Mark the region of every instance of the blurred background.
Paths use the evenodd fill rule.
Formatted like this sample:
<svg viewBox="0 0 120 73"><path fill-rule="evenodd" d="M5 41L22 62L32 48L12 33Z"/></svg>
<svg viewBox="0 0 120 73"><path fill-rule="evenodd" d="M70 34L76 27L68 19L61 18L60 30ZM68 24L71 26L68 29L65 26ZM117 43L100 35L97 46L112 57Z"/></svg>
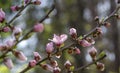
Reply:
<svg viewBox="0 0 120 73"><path fill-rule="evenodd" d="M17 73L19 72L26 67L27 62L29 62L29 60L33 59L33 51L38 51L43 58L46 56L45 49L45 44L49 42L48 39L52 37L54 33L58 34L67 33L68 35L69 29L69 28L73 27L77 29L77 32L79 36L87 33L95 27L96 27L96 23L94 21L94 17L96 16L100 16L98 17L103 18L107 16L112 12L113 12L116 7L117 1L118 0L55 0L55 5L56 7L54 11L50 14L50 18L46 19L43 23L45 25L45 29L43 33L37 33L32 35L32 37L19 43L17 47L17 49L22 50L28 58L28 61L26 62L22 62L11 56L10 57L13 61L15 66L12 70L8 70L1 61L0 64L0 73ZM96 43L95 46L99 52L104 50L106 52L107 56L104 60L100 61L103 62L105 65L105 71L101 72L97 70L95 65L92 65L86 69L76 73L120 73L120 45L119 47L120 41L119 43L120 37L120 21L116 19L112 19L108 22L111 22L112 25L107 29L104 27L102 27L103 31L103 35L100 37L96 39ZM25 9L22 13L22 15L15 20L12 24L12 25L17 26L22 28L24 32L22 33L24 34L30 30L36 22L40 20L42 16L44 16L46 13L50 8L54 1L52 0L41 0L41 5L31 5ZM63 56L59 59L55 59L58 61L59 65L62 70L62 73L64 73L64 69L63 66L65 62L65 61L69 59L75 67L75 68L80 67L92 61L91 58L88 53L88 47L87 49L77 45L80 49L81 50L81 54L79 55L70 55L66 53L63 53ZM5 11L6 15L6 20L8 21L18 12L13 12L10 10L10 6L15 5L21 5L22 1L23 0L0 0L0 8L1 8ZM3 42L9 39L12 39L12 37L10 33L0 33L1 35L0 39L0 43L5 43ZM51 73L48 71L46 71L39 67L37 67L27 72L30 73Z"/></svg>

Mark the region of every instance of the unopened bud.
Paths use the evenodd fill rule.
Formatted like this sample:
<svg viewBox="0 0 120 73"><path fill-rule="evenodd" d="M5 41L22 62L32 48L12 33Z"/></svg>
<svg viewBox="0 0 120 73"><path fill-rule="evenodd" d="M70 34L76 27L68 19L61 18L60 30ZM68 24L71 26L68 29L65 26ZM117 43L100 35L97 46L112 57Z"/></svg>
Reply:
<svg viewBox="0 0 120 73"><path fill-rule="evenodd" d="M46 51L48 54L52 53L54 49L53 44L53 42L51 42L47 44L46 47Z"/></svg>
<svg viewBox="0 0 120 73"><path fill-rule="evenodd" d="M41 23L36 23L33 28L33 31L36 32L43 32L44 28L43 24Z"/></svg>
<svg viewBox="0 0 120 73"><path fill-rule="evenodd" d="M72 65L69 60L67 60L64 65L66 69L70 69L71 65Z"/></svg>
<svg viewBox="0 0 120 73"><path fill-rule="evenodd" d="M108 22L105 22L104 25L106 27L108 27L112 25Z"/></svg>
<svg viewBox="0 0 120 73"><path fill-rule="evenodd" d="M10 30L10 28L9 27L5 27L1 30L4 32L9 32Z"/></svg>
<svg viewBox="0 0 120 73"><path fill-rule="evenodd" d="M33 67L36 66L36 62L37 64L36 60L31 60L29 63L29 67Z"/></svg>
<svg viewBox="0 0 120 73"><path fill-rule="evenodd" d="M71 47L70 50L69 48L67 52L70 54L74 53L73 52L73 49Z"/></svg>
<svg viewBox="0 0 120 73"><path fill-rule="evenodd" d="M19 51L14 51L13 53L16 57L17 58L21 60L22 61L26 61L27 59L27 58L24 54L23 52Z"/></svg>
<svg viewBox="0 0 120 73"><path fill-rule="evenodd" d="M11 6L11 8L9 8L13 11L17 11L21 8L18 6Z"/></svg>
<svg viewBox="0 0 120 73"><path fill-rule="evenodd" d="M97 69L101 71L104 71L105 67L103 63L99 63L98 61L97 65Z"/></svg>
<svg viewBox="0 0 120 73"><path fill-rule="evenodd" d="M99 21L99 17L97 15L94 20L97 21Z"/></svg>
<svg viewBox="0 0 120 73"><path fill-rule="evenodd" d="M53 73L60 73L61 71L62 70L58 67L56 67L53 69Z"/></svg>
<svg viewBox="0 0 120 73"><path fill-rule="evenodd" d="M45 64L41 64L41 67L44 69L52 72L53 71L53 67L49 66L51 65Z"/></svg>
<svg viewBox="0 0 120 73"><path fill-rule="evenodd" d="M92 47L89 51L90 56L93 58L95 58L97 54L97 51L95 47Z"/></svg>
<svg viewBox="0 0 120 73"><path fill-rule="evenodd" d="M58 65L57 61L55 60L51 60L50 62L53 67L57 67Z"/></svg>
<svg viewBox="0 0 120 73"><path fill-rule="evenodd" d="M14 68L13 67L13 63L11 59L9 58L4 58L4 64L10 69Z"/></svg>
<svg viewBox="0 0 120 73"><path fill-rule="evenodd" d="M88 42L89 41L82 39L84 40L80 40L78 41L80 45L82 45L84 47L88 47L92 45L92 44Z"/></svg>
<svg viewBox="0 0 120 73"><path fill-rule="evenodd" d="M41 57L39 53L37 52L32 53L34 54L34 58L37 62L41 60Z"/></svg>
<svg viewBox="0 0 120 73"><path fill-rule="evenodd" d="M79 48L75 47L74 50L75 55L76 54L80 54L81 52Z"/></svg>
<svg viewBox="0 0 120 73"><path fill-rule="evenodd" d="M35 5L40 5L41 3L41 1L39 0L37 0L33 2Z"/></svg>
<svg viewBox="0 0 120 73"><path fill-rule="evenodd" d="M75 28L70 28L69 34L70 34L72 38L76 38L77 37L77 33Z"/></svg>

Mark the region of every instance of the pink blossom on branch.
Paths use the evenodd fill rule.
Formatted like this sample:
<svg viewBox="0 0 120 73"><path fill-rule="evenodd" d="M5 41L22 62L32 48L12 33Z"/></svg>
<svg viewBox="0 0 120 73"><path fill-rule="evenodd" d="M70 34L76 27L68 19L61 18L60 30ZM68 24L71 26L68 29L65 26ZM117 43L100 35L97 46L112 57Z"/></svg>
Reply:
<svg viewBox="0 0 120 73"><path fill-rule="evenodd" d="M57 46L61 46L61 44L62 44L67 40L68 36L65 34L63 34L59 36L55 34L54 35L53 39L49 39L57 45Z"/></svg>
<svg viewBox="0 0 120 73"><path fill-rule="evenodd" d="M36 60L37 62L42 59L41 58L41 57L39 53L37 52L33 52L34 56L34 60Z"/></svg>
<svg viewBox="0 0 120 73"><path fill-rule="evenodd" d="M29 67L33 67L36 66L36 62L37 64L36 60L31 60L29 63Z"/></svg>
<svg viewBox="0 0 120 73"><path fill-rule="evenodd" d="M16 6L12 6L9 8L13 11L17 11L21 8L17 6Z"/></svg>
<svg viewBox="0 0 120 73"><path fill-rule="evenodd" d="M77 37L77 33L75 28L70 28L69 33L73 38L76 38Z"/></svg>
<svg viewBox="0 0 120 73"><path fill-rule="evenodd" d="M82 39L84 40L79 40L79 44L83 46L84 47L88 47L92 45L92 44L88 42L89 41Z"/></svg>
<svg viewBox="0 0 120 73"><path fill-rule="evenodd" d="M51 42L47 44L46 47L46 51L49 55L52 51L53 53L54 47L53 46L53 42Z"/></svg>
<svg viewBox="0 0 120 73"><path fill-rule="evenodd" d="M1 7L0 10L0 23L4 21L5 17L5 13L2 9Z"/></svg>
<svg viewBox="0 0 120 73"><path fill-rule="evenodd" d="M13 63L11 59L9 58L4 58L4 64L10 69L14 68L13 67Z"/></svg>
<svg viewBox="0 0 120 73"><path fill-rule="evenodd" d="M33 28L33 31L36 32L43 32L44 28L43 24L41 23L36 23Z"/></svg>

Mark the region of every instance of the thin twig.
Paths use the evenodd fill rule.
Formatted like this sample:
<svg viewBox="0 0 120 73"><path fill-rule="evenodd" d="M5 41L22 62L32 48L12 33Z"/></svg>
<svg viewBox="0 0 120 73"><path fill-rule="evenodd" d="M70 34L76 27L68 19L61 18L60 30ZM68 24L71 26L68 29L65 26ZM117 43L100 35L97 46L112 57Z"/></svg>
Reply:
<svg viewBox="0 0 120 73"><path fill-rule="evenodd" d="M103 56L95 61L92 62L83 66L78 68L73 71L74 72L76 72L84 69L88 67L93 64L94 64L99 61L104 59L106 56L105 54L104 56Z"/></svg>

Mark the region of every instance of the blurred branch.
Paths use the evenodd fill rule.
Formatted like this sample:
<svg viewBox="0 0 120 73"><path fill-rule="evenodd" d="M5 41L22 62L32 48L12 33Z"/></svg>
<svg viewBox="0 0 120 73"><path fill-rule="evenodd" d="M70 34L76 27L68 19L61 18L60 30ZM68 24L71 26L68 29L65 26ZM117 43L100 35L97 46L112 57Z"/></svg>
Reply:
<svg viewBox="0 0 120 73"><path fill-rule="evenodd" d="M94 64L99 61L104 59L106 56L107 55L105 55L101 57L95 61L92 62L88 64L78 68L73 71L74 72L76 72L84 69L88 67L93 64Z"/></svg>
<svg viewBox="0 0 120 73"><path fill-rule="evenodd" d="M16 15L6 24L10 27L12 27L11 23L18 17L22 14L21 13L24 9L30 5L32 0L30 0L30 2L23 7L22 5L22 7Z"/></svg>

